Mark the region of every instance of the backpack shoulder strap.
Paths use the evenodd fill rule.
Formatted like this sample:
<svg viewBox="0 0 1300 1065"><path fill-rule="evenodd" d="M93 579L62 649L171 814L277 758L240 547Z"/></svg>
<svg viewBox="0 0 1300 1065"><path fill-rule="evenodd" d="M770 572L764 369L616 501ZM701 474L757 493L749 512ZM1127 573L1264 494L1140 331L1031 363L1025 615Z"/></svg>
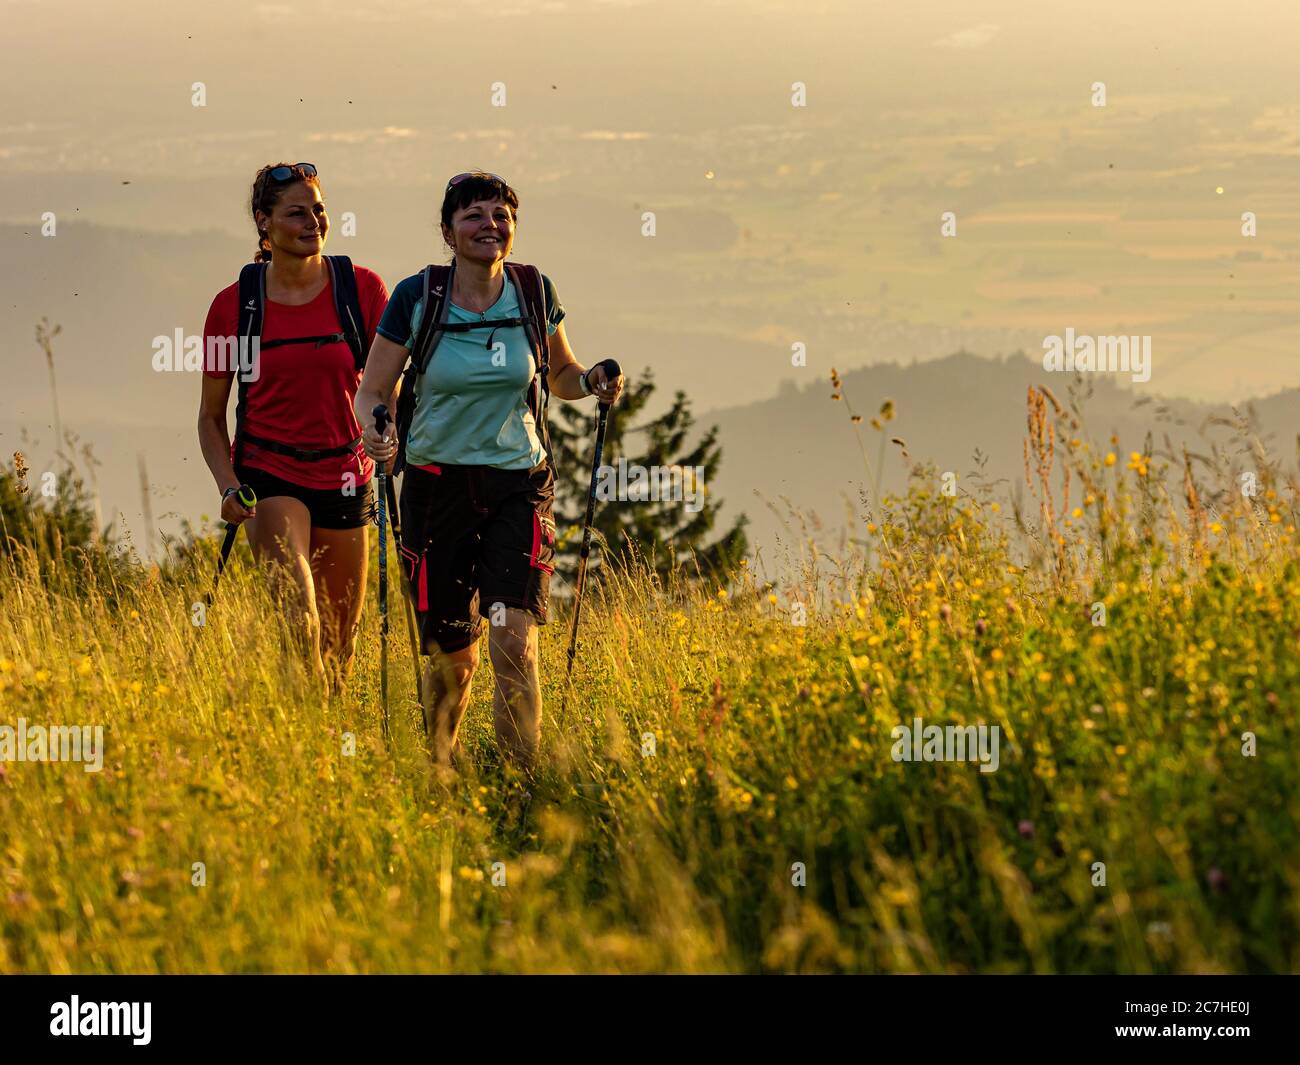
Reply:
<svg viewBox="0 0 1300 1065"><path fill-rule="evenodd" d="M241 270L239 278L239 339L241 344L254 337L260 338L263 321L263 310L265 298L265 273L267 265L264 261L245 264Z"/></svg>
<svg viewBox="0 0 1300 1065"><path fill-rule="evenodd" d="M414 413L416 378L426 371L443 332L450 304L451 281L454 270L453 264L428 264L422 272L422 315L412 346L409 362L402 376L398 395L396 423L399 445L392 475L400 474L405 468L405 447Z"/></svg>
<svg viewBox="0 0 1300 1065"><path fill-rule="evenodd" d="M329 267L338 321L345 339L352 351L358 373L365 368L367 354L364 315L361 309L355 271L350 258L346 256L325 256L326 261Z"/></svg>
<svg viewBox="0 0 1300 1065"><path fill-rule="evenodd" d="M420 324L411 350L411 361L417 373L424 374L443 332L449 310L451 285L454 274L454 262L450 264L428 264L422 272L422 295L423 307Z"/></svg>
<svg viewBox="0 0 1300 1065"><path fill-rule="evenodd" d="M241 369L236 372L237 396L235 419L235 461L239 460L243 436L243 426L249 382L257 377L264 312L266 262L252 262L244 265L239 275L238 364ZM243 367L251 368L245 373Z"/></svg>
<svg viewBox="0 0 1300 1065"><path fill-rule="evenodd" d="M549 399L549 355L546 300L541 270L534 265L506 263L507 276L515 286L520 308L520 317L525 319L525 330L535 355L536 374L528 389L528 402L548 462L554 469L554 460L547 422L547 414Z"/></svg>
<svg viewBox="0 0 1300 1065"><path fill-rule="evenodd" d="M505 263L507 275L515 286L521 317L526 319L531 331L526 325L525 330L536 357L538 371L544 378L549 369L547 322L547 312L544 287L541 271L535 265L511 263Z"/></svg>

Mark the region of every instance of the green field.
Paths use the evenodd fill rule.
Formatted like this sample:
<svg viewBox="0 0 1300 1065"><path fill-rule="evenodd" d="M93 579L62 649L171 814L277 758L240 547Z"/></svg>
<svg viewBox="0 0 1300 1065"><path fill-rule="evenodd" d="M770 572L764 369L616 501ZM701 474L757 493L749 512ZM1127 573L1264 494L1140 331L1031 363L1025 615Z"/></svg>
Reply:
<svg viewBox="0 0 1300 1065"><path fill-rule="evenodd" d="M106 748L102 772L65 762L0 762L0 972L1300 972L1300 583L1294 489L1265 467L1253 499L1192 479L1193 491L1171 500L1159 488L1160 457L1066 440L1034 448L1032 518L984 494L949 496L919 467L909 494L872 512L856 555L771 585L745 568L731 584L664 587L643 572L608 579L585 608L577 681L564 708L564 610L542 633L543 769L528 802L494 750L486 653L462 734L472 762L447 793L433 781L421 741L400 614L393 634L393 747L380 737L377 620L368 609L352 688L325 701L314 690L260 576L238 557L202 627L191 611L208 587L216 544L202 543L164 567L118 566L60 546L47 525L0 562L0 724L103 724ZM892 729L920 717L928 724L998 725L1002 744L996 773L966 762L894 761Z"/></svg>

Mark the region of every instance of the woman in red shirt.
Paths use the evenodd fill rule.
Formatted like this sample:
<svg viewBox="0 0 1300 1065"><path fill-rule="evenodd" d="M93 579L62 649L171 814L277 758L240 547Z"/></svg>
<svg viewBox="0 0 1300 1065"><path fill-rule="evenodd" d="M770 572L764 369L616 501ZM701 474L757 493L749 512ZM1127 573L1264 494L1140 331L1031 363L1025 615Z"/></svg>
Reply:
<svg viewBox="0 0 1300 1065"><path fill-rule="evenodd" d="M253 554L275 577L278 589L295 601L311 663L318 677L328 675L336 688L349 676L365 591L368 555L366 527L374 513L373 462L364 452L353 403L363 361L387 301L386 286L375 272L322 254L330 223L314 165L303 163L263 166L252 185L251 212L260 236L254 263L261 263L261 341L233 360L241 331L240 283L224 288L212 302L205 327L205 364L198 432L203 455L222 494L221 517L227 522L246 523ZM354 276L362 323L341 323L334 288L347 289L343 270ZM228 400L238 372L241 392L233 447L227 424ZM256 491L257 506L245 509L234 492L242 482Z"/></svg>

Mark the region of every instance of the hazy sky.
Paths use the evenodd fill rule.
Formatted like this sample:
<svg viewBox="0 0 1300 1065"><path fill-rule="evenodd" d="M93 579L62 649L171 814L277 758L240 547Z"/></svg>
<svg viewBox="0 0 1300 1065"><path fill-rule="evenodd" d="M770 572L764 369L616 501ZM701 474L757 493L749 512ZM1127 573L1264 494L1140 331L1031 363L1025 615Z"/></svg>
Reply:
<svg viewBox="0 0 1300 1065"><path fill-rule="evenodd" d="M86 434L149 424L191 438L199 382L151 372L151 337L199 330L212 295L235 277L255 244L245 199L253 173L266 161L309 159L319 166L336 228L327 248L377 268L390 286L442 254L433 225L445 177L474 165L505 174L522 196L517 260L537 262L557 282L575 349L585 363L613 353L630 369L653 368L665 394L684 388L700 413L775 395L780 386L882 361L940 358L962 347L981 355L1040 351L1048 333L1151 334L1151 392L1206 400L1248 397L1300 386L1295 290L1300 277L1300 227L1295 174L1300 151L1299 4L1278 3L1080 2L510 2L484 6L417 3L77 3L0 1L5 60L0 69L0 338L9 389L0 432L49 435L49 384L31 330L42 314L63 325L57 368L64 422ZM150 475L175 483L182 512L192 505L175 444L150 457ZM656 212L658 236L640 236L642 211ZM357 215L357 236L340 236L341 211ZM792 343L807 344L808 366L790 366ZM791 106L792 82L806 83L807 107ZM955 212L957 236L940 236L942 212ZM1258 236L1242 236L1242 212L1256 212ZM58 237L40 236L43 213L56 214ZM1106 84L1106 107L1092 106L1092 83ZM492 106L492 83L505 83L506 107ZM206 106L192 106L193 83L204 83ZM136 455L118 457L134 479Z"/></svg>

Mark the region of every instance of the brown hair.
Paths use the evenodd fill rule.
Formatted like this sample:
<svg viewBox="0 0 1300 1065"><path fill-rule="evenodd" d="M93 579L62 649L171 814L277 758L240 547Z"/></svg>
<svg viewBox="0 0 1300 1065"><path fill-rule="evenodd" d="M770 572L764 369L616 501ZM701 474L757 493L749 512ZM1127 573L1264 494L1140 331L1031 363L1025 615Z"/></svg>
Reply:
<svg viewBox="0 0 1300 1065"><path fill-rule="evenodd" d="M446 190L441 209L441 220L443 225L450 228L453 215L456 211L477 201L499 199L508 206L517 226L519 202L516 192L503 179L482 171L471 171L472 176L463 179Z"/></svg>
<svg viewBox="0 0 1300 1065"><path fill-rule="evenodd" d="M297 164L275 163L261 167L253 182L251 194L251 210L255 226L257 222L257 212L261 211L269 216L287 189L300 182L313 184L320 188L318 176L306 174ZM253 262L269 262L272 256L271 242L265 232L259 229L258 247ZM283 181L276 181L270 177L270 171L282 166L287 167L294 173L292 177Z"/></svg>

